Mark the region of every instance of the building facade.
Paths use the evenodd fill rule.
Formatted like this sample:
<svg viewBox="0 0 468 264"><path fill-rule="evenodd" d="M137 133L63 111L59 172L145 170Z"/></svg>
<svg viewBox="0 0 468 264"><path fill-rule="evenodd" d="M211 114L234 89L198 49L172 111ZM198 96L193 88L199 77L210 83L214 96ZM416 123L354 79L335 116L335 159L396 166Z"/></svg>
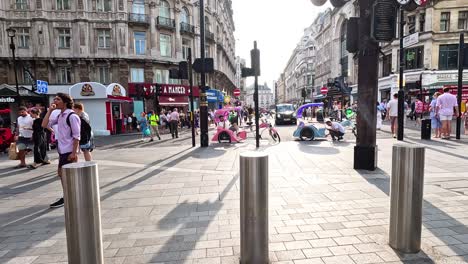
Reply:
<svg viewBox="0 0 468 264"><path fill-rule="evenodd" d="M269 109L275 105L274 96L274 94L271 88L269 88L266 82L264 85L258 85L259 97L259 106L260 108ZM252 85L247 88L245 98L245 105L248 106L254 106L254 86Z"/></svg>
<svg viewBox="0 0 468 264"><path fill-rule="evenodd" d="M19 84L30 88L32 79L27 70L37 79L48 81L50 92L59 91L76 83L93 81L104 84L119 83L126 88L128 83L150 83L177 84L181 81L169 79L169 69L175 67L181 61L187 59L189 47L194 58L200 57L200 31L198 2L183 0L40 0L6 0L0 2L0 84L14 85L15 81L7 28L14 28L16 32L16 50L18 77ZM236 69L233 13L230 0L212 0L206 2L205 11L206 39L205 56L214 58L215 73L207 75L207 85L230 94L234 88ZM195 84L199 82L200 77L196 73Z"/></svg>

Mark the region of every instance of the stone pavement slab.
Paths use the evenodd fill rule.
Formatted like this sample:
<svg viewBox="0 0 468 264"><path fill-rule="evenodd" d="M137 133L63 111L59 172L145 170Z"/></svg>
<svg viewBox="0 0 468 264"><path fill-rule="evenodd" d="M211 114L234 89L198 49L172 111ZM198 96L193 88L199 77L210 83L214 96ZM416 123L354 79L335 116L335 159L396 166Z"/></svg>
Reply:
<svg viewBox="0 0 468 264"><path fill-rule="evenodd" d="M439 141L423 142L427 146L423 222L422 252L418 254L399 255L388 246L389 202L389 183L391 172L391 146L395 141L390 138L379 139L379 169L373 172L352 170L353 141L334 143L326 141L302 142L290 141L274 146L262 145L262 150L269 154L269 171L270 259L274 263L466 263L468 259L468 199L463 189L468 183L466 176L467 142ZM177 144L163 143L145 143L136 149L132 143L118 142L93 153L99 165L104 251L107 263L237 263L240 252L239 153L254 149L251 141L235 145L214 144L206 149L190 148L187 138ZM50 210L47 205L61 195L61 186L55 177L56 159L52 165L32 170L11 171L15 162L2 159L0 163L0 263L67 263L63 209ZM422 143L411 136L407 141L413 143Z"/></svg>

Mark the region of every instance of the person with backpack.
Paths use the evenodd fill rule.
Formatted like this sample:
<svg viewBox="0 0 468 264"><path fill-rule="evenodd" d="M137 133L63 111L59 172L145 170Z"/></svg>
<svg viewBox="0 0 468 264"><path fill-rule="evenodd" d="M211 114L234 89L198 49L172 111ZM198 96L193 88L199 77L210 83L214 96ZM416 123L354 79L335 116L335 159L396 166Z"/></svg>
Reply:
<svg viewBox="0 0 468 264"><path fill-rule="evenodd" d="M73 104L73 99L67 94L61 93L57 93L42 122L42 127L46 128L50 128L55 125L58 125L58 130L56 131L59 135L58 140L58 145L59 161L57 173L61 180L63 189L62 167L67 164L73 163L78 161L78 154L81 136L81 118L72 110ZM50 205L51 208L63 207L64 203L63 195L60 199ZM51 118L51 114L55 109L59 109L60 111L56 118Z"/></svg>
<svg viewBox="0 0 468 264"><path fill-rule="evenodd" d="M84 111L84 107L82 103L75 103L73 107L74 112L80 117L81 121L81 131L80 148L83 153L86 162L87 161L91 161L92 157L91 152L93 151L94 147L94 138L91 126L90 127L90 122L89 115Z"/></svg>
<svg viewBox="0 0 468 264"><path fill-rule="evenodd" d="M149 120L151 131L151 142L155 140L152 138L155 136L157 136L160 141L161 139L158 127L159 125L159 115L155 112L151 112L151 113L149 116Z"/></svg>

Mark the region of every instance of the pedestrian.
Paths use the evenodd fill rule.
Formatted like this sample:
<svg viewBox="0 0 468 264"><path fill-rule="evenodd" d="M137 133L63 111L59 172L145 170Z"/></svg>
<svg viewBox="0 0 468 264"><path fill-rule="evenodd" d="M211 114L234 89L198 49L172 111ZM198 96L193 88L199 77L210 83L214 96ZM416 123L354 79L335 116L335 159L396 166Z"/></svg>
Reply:
<svg viewBox="0 0 468 264"><path fill-rule="evenodd" d="M331 136L333 141L338 140L338 141L342 140L345 133L345 129L340 123L336 122L332 122L331 120L327 120L326 122L327 128Z"/></svg>
<svg viewBox="0 0 468 264"><path fill-rule="evenodd" d="M30 111L32 119L34 119L32 127L33 131L32 140L33 138L34 150L33 152L34 156L34 163L27 167L31 169L35 169L42 165L46 165L50 163L47 153L47 136L46 129L43 128L42 125L43 118L40 117L41 110L35 108Z"/></svg>
<svg viewBox="0 0 468 264"><path fill-rule="evenodd" d="M145 141L145 138L149 136L151 136L151 132L148 126L148 122L146 113L141 111L140 118L138 121L141 133L142 133L142 136L141 141Z"/></svg>
<svg viewBox="0 0 468 264"><path fill-rule="evenodd" d="M464 118L464 134L467 135L468 135L468 100L467 98L463 104L462 102L461 109L461 114L463 114Z"/></svg>
<svg viewBox="0 0 468 264"><path fill-rule="evenodd" d="M434 138L440 138L441 136L441 123L440 118L437 113L437 99L440 95L439 91L438 93L437 91L435 94L434 92L433 98L430 104L430 109L429 107L431 122L431 128L434 129L435 134Z"/></svg>
<svg viewBox="0 0 468 264"><path fill-rule="evenodd" d="M156 114L156 112L152 112L151 117L150 115L149 120L151 131L151 140L149 141L154 141L153 137L156 135L160 141L161 139L158 128L159 122L159 115Z"/></svg>
<svg viewBox="0 0 468 264"><path fill-rule="evenodd" d="M424 104L418 97L415 102L415 109L414 107L416 123L415 125L421 125L421 121L423 116L424 108Z"/></svg>
<svg viewBox="0 0 468 264"><path fill-rule="evenodd" d="M437 112L439 116L442 123L442 139L450 139L451 129L451 123L454 113L457 118L459 114L458 111L457 97L451 94L450 93L450 88L444 88L444 94L440 95L437 99Z"/></svg>
<svg viewBox="0 0 468 264"><path fill-rule="evenodd" d="M15 169L27 167L25 159L27 152L31 151L33 146L32 135L33 137L33 119L28 113L26 107L23 106L19 108L18 114L19 116L17 119L17 128L15 132L15 139L17 148L19 152L18 155L20 161L19 165L15 166Z"/></svg>
<svg viewBox="0 0 468 264"><path fill-rule="evenodd" d="M166 127L172 135L172 133L171 120L171 112L173 111L169 110L166 113L166 118L167 122Z"/></svg>
<svg viewBox="0 0 468 264"><path fill-rule="evenodd" d="M376 129L379 130L381 129L382 125L382 116L383 106L377 102L377 116Z"/></svg>
<svg viewBox="0 0 468 264"><path fill-rule="evenodd" d="M162 133L164 132L165 133L166 128L167 130L167 126L168 120L167 122L167 117L164 111L161 111L160 114L160 122Z"/></svg>
<svg viewBox="0 0 468 264"><path fill-rule="evenodd" d="M398 125L397 118L398 120L398 95L396 92L393 96L393 99L388 102L387 107L387 111L388 115L387 119L390 120L391 124L391 132L394 138L396 138L396 136Z"/></svg>
<svg viewBox="0 0 468 264"><path fill-rule="evenodd" d="M91 128L89 115L84 111L84 106L83 104L78 102L74 104L73 109L76 114L81 118L81 132L83 132L83 130L89 130L89 132L90 136L88 141L83 144L80 145L80 148L83 153L86 162L87 161L91 161L92 157L91 152L93 151L94 147L94 136Z"/></svg>
<svg viewBox="0 0 468 264"><path fill-rule="evenodd" d="M132 128L133 120L131 115L128 115L127 118L127 132L132 132L133 130Z"/></svg>
<svg viewBox="0 0 468 264"><path fill-rule="evenodd" d="M42 127L49 128L57 124L59 136L58 139L58 145L59 161L57 173L61 180L62 186L63 187L62 167L67 164L79 161L78 160L78 155L81 130L81 120L79 116L74 113L72 109L73 105L73 99L67 94L61 93L57 93L42 123ZM60 199L50 205L51 208L57 208L64 205L63 195ZM55 109L60 109L60 114L54 119L50 119L52 113ZM69 119L70 125L66 124Z"/></svg>
<svg viewBox="0 0 468 264"><path fill-rule="evenodd" d="M132 113L132 130L135 131L141 131L138 128L138 119L135 113Z"/></svg>
<svg viewBox="0 0 468 264"><path fill-rule="evenodd" d="M200 115L198 110L197 109L195 116L195 120L194 120L196 135L198 135L200 126L199 121L200 123Z"/></svg>
<svg viewBox="0 0 468 264"><path fill-rule="evenodd" d="M170 116L171 130L172 138L178 138L178 126L180 119L179 115L178 110L179 109L175 108L174 109Z"/></svg>

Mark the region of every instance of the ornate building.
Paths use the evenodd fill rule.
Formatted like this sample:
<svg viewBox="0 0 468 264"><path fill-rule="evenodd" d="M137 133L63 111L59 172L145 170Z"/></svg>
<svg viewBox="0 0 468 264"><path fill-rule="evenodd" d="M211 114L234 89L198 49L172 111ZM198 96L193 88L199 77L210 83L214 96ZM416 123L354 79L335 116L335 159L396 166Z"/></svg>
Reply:
<svg viewBox="0 0 468 264"><path fill-rule="evenodd" d="M2 0L0 6L0 84L14 85L15 81L7 28L14 28L16 32L16 51L19 85L30 86L31 82L26 70L32 72L36 79L49 81L49 91L60 90L77 82L92 81L107 84L116 82L126 87L128 83L178 83L178 81L169 79L169 68L176 66L178 62L186 59L188 48L192 48L193 58L199 57L200 51L198 2L182 0L19 0ZM206 57L214 57L215 73L207 76L209 86L231 93L234 86L236 69L233 13L230 0L206 0ZM195 82L199 79L197 75Z"/></svg>

